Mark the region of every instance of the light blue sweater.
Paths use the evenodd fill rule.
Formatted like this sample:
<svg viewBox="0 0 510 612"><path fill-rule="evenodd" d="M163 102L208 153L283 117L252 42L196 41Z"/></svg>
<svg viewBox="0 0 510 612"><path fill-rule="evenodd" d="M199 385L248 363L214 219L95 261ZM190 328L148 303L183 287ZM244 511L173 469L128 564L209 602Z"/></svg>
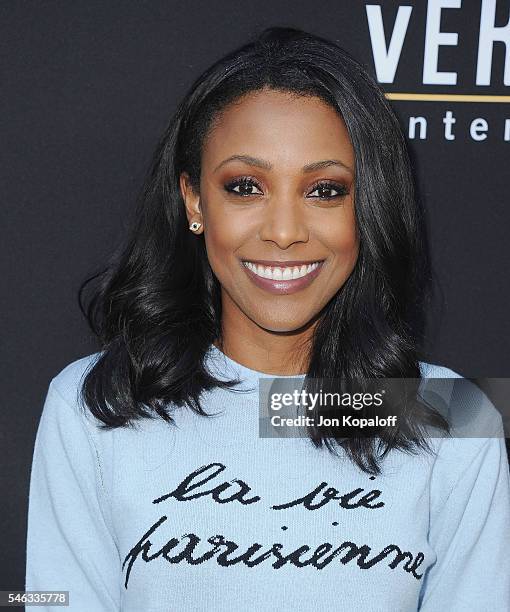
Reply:
<svg viewBox="0 0 510 612"><path fill-rule="evenodd" d="M69 590L71 612L301 611L426 612L508 612L510 608L510 484L501 415L489 402L477 418L488 437L438 438L431 440L438 454L391 452L383 463L383 474L374 478L361 471L345 456L337 457L301 438L259 438L258 391L242 394L216 389L203 395L205 410L218 416L202 418L186 408L175 410L176 428L160 419L140 421L135 427L100 431L91 415L79 410L76 398L82 376L95 355L73 362L51 381L38 430L30 481L26 590ZM229 359L213 346L208 353L208 366L225 377L241 375L241 388L257 387L260 374ZM444 367L421 363L424 377L461 378L456 373ZM472 402L481 400L473 389Z"/></svg>

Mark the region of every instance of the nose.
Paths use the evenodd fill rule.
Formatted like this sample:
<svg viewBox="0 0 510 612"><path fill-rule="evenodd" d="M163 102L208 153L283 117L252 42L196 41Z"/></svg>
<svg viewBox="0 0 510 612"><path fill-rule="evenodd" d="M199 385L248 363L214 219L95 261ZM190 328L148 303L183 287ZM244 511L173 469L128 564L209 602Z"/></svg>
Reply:
<svg viewBox="0 0 510 612"><path fill-rule="evenodd" d="M263 213L263 218L259 233L259 238L264 241L270 241L276 244L280 249L286 249L295 242L307 242L309 238L309 230L306 220L306 212L298 199L294 198L289 196L275 198L268 202Z"/></svg>

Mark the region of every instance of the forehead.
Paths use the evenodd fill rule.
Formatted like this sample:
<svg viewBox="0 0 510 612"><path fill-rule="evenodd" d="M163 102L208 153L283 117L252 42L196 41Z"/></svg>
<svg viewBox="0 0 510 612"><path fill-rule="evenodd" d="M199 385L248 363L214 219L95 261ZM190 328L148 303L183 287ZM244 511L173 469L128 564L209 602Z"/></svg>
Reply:
<svg viewBox="0 0 510 612"><path fill-rule="evenodd" d="M317 159L338 158L348 166L354 168L354 153L349 135L344 122L339 113L319 97L306 96L271 90L263 90L249 93L225 108L218 117L204 142L202 163L214 163L234 154L247 154L268 159L274 162L302 166Z"/></svg>

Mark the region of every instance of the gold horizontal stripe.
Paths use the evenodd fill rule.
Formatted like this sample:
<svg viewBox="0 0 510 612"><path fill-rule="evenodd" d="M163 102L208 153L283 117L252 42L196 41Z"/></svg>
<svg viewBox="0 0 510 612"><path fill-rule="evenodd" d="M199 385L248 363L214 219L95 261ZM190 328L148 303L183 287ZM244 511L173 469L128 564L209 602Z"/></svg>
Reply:
<svg viewBox="0 0 510 612"><path fill-rule="evenodd" d="M476 95L454 94L430 94L408 93L386 93L385 96L391 100L416 101L435 101L458 102L470 102L493 103L510 103L510 96L498 95Z"/></svg>

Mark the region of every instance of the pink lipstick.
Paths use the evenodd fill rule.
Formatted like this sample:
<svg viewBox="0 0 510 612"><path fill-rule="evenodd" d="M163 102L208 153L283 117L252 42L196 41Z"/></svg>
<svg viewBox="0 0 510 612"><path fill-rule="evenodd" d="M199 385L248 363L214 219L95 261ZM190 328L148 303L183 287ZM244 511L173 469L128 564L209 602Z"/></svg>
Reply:
<svg viewBox="0 0 510 612"><path fill-rule="evenodd" d="M293 260L286 261L252 260L243 260L241 263L246 273L252 282L259 287L273 294L290 294L301 290L309 286L313 281L321 272L324 260L313 260L301 261Z"/></svg>

